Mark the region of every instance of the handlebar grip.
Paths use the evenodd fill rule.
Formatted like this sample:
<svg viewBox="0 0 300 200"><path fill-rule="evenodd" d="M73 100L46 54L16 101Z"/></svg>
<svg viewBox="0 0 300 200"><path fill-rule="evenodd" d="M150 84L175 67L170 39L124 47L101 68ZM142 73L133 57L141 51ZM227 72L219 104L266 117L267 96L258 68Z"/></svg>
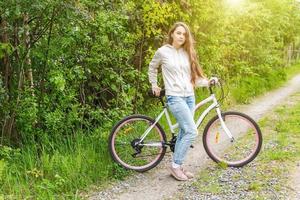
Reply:
<svg viewBox="0 0 300 200"><path fill-rule="evenodd" d="M148 94L150 97L157 98L165 96L165 89L163 89L160 91L160 95L159 96L155 96L153 93L152 89L149 89L148 92Z"/></svg>
<svg viewBox="0 0 300 200"><path fill-rule="evenodd" d="M216 81L215 80L211 80L209 83L209 84L214 86L215 84L216 86Z"/></svg>

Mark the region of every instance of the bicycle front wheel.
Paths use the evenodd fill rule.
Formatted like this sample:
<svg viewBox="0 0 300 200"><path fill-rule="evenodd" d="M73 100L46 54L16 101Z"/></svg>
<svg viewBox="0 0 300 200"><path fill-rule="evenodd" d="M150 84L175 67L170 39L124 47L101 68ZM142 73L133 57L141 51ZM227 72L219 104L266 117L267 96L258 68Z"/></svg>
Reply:
<svg viewBox="0 0 300 200"><path fill-rule="evenodd" d="M222 116L226 126L231 133L234 139L232 141L224 130L218 117L218 116L213 117L208 123L204 130L203 139L204 148L211 159L218 163L224 163L230 167L241 167L247 164L253 160L258 154L261 148L262 144L262 135L259 127L255 121L251 118L243 113L235 112L224 112Z"/></svg>
<svg viewBox="0 0 300 200"><path fill-rule="evenodd" d="M142 172L149 170L156 166L162 159L166 152L165 141L166 143L166 136L162 128L158 123L154 125L152 129L150 127L155 121L147 116L141 115L133 115L125 118L115 125L110 135L109 140L109 147L110 153L113 159L119 164L125 168L137 171ZM148 130L149 132L141 142L141 136Z"/></svg>

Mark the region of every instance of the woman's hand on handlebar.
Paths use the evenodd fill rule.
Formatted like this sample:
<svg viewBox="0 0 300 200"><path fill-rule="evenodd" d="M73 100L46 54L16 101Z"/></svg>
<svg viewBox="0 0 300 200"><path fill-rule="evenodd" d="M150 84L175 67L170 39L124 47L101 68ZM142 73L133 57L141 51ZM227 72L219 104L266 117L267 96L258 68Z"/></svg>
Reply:
<svg viewBox="0 0 300 200"><path fill-rule="evenodd" d="M209 86L211 86L215 85L219 83L219 81L217 77L211 77L209 80Z"/></svg>
<svg viewBox="0 0 300 200"><path fill-rule="evenodd" d="M152 91L153 95L158 96L160 96L161 88L157 86L152 86Z"/></svg>

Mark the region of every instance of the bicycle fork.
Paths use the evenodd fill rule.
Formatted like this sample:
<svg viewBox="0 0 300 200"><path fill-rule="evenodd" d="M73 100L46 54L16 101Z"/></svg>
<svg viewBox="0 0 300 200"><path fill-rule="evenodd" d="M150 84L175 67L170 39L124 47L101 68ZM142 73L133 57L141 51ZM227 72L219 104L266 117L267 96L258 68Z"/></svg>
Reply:
<svg viewBox="0 0 300 200"><path fill-rule="evenodd" d="M219 107L216 107L217 114L220 120L221 126L227 135L230 139L231 143L232 142L234 141L234 137L232 135L230 131L227 127L225 123L225 118L224 120L221 112L221 111Z"/></svg>

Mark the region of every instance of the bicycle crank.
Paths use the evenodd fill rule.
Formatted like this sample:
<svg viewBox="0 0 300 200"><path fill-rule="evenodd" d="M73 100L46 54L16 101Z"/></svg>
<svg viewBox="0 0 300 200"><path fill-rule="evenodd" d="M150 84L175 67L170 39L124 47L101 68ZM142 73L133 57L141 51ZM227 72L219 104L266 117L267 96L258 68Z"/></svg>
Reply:
<svg viewBox="0 0 300 200"><path fill-rule="evenodd" d="M136 157L137 155L141 153L141 149L143 148L143 145L139 145L139 144L143 144L143 140L141 143L140 140L141 139L134 139L131 143L132 148L136 151L134 152L136 153L132 154L132 157Z"/></svg>

